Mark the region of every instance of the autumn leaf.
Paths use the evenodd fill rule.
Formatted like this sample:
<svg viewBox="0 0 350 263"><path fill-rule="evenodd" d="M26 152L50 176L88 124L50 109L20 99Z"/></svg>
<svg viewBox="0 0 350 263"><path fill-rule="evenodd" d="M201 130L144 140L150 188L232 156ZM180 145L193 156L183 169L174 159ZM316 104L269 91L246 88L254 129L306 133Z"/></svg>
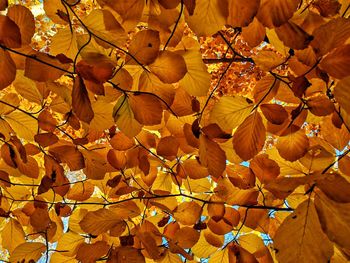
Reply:
<svg viewBox="0 0 350 263"><path fill-rule="evenodd" d="M303 262L309 262L309 260L329 260L333 253L333 247L331 243L323 232L321 226L314 204L311 200L306 200L299 205L297 209L284 220L275 235L274 239L275 243L274 247L277 251L276 256L279 261L288 262L293 262L296 260ZM291 244L288 240L292 240ZM284 248L288 245L288 249Z"/></svg>
<svg viewBox="0 0 350 263"><path fill-rule="evenodd" d="M326 0L305 1L295 0L160 0L78 1L74 0L14 1L0 0L0 201L1 261L8 262L143 262L207 262L211 263L276 262L347 262L349 255L349 219L350 189L349 177L350 103L349 60L350 14L348 0Z"/></svg>
<svg viewBox="0 0 350 263"><path fill-rule="evenodd" d="M266 138L265 129L260 113L256 112L245 119L241 125L237 129L233 137L233 146L237 154L244 160L248 160L254 157L258 153L262 150Z"/></svg>

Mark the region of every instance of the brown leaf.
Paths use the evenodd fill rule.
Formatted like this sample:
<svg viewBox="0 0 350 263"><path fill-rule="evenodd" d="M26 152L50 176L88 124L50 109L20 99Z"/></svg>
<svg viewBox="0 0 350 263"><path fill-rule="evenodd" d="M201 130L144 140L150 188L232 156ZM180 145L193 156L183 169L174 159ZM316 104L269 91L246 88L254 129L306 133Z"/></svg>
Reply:
<svg viewBox="0 0 350 263"><path fill-rule="evenodd" d="M2 11L6 9L8 5L8 0L0 0L0 11Z"/></svg>
<svg viewBox="0 0 350 263"><path fill-rule="evenodd" d="M131 247L123 246L125 247L120 247L114 248L111 250L110 255L108 258L107 263L146 263L145 258L142 253L138 249Z"/></svg>
<svg viewBox="0 0 350 263"><path fill-rule="evenodd" d="M92 56L86 60L82 60L77 63L76 70L80 77L89 81L93 82L97 84L100 84L105 82L111 78L113 74L114 65L108 60L103 58L96 54L96 57Z"/></svg>
<svg viewBox="0 0 350 263"><path fill-rule="evenodd" d="M72 108L75 113L79 119L89 124L94 117L94 114L88 94L83 80L79 75L75 78L72 93Z"/></svg>
<svg viewBox="0 0 350 263"><path fill-rule="evenodd" d="M11 48L20 48L22 44L21 35L21 34L20 30L18 26L10 17L2 15L0 15L0 43L5 45L6 47Z"/></svg>
<svg viewBox="0 0 350 263"><path fill-rule="evenodd" d="M6 50L0 49L0 70L2 73L0 76L0 90L4 89L5 88L11 84L15 79L16 75L16 66L10 55Z"/></svg>
<svg viewBox="0 0 350 263"><path fill-rule="evenodd" d="M327 196L329 198L336 202L341 203L350 203L350 183L342 176L338 174L334 173L330 174L322 174L316 178L316 183L317 187L321 189Z"/></svg>
<svg viewBox="0 0 350 263"><path fill-rule="evenodd" d="M262 24L267 27L271 28L280 26L287 22L293 15L297 8L301 0L293 0L289 1L279 0L261 0L260 7L258 12L257 17Z"/></svg>
<svg viewBox="0 0 350 263"><path fill-rule="evenodd" d="M333 113L335 108L334 109L334 104L331 100L330 101L326 95L318 95L320 96L313 97L307 100L307 104L309 108L310 112L317 116L324 116L329 115Z"/></svg>
<svg viewBox="0 0 350 263"><path fill-rule="evenodd" d="M247 26L253 21L254 17L257 13L260 5L260 0L247 1L241 0L237 1L233 0L229 0L229 13L227 21L228 24L234 27L243 27Z"/></svg>
<svg viewBox="0 0 350 263"><path fill-rule="evenodd" d="M333 253L333 244L328 240L327 236L323 233L319 219L314 204L311 200L306 200L300 204L295 211L286 218L276 232L274 239L274 249L277 250L276 256L279 261L284 262L293 262L297 261L301 262L320 261L329 261Z"/></svg>
<svg viewBox="0 0 350 263"><path fill-rule="evenodd" d="M38 123L40 128L46 131L53 132L54 132L55 128L56 128L55 126L57 125L57 121L48 110L45 110L41 111L38 117Z"/></svg>
<svg viewBox="0 0 350 263"><path fill-rule="evenodd" d="M59 141L59 138L54 134L50 132L51 133L44 133L36 134L34 137L35 141L41 146L44 147L44 148L54 144Z"/></svg>
<svg viewBox="0 0 350 263"><path fill-rule="evenodd" d="M348 237L350 233L350 228L348 223L350 218L349 207L350 209L350 203L339 203L333 200L326 195L321 191L316 191L315 204L319 219L323 230L330 240L335 243L344 248L349 249L350 247L350 241Z"/></svg>
<svg viewBox="0 0 350 263"><path fill-rule="evenodd" d="M300 27L294 23L292 22L288 22L275 29L276 32L280 40L287 46L293 49L301 50L307 48L313 37L306 32Z"/></svg>
<svg viewBox="0 0 350 263"><path fill-rule="evenodd" d="M284 107L278 104L264 104L260 105L260 107L261 110L266 119L273 124L280 125L284 123L288 118L288 114Z"/></svg>
<svg viewBox="0 0 350 263"><path fill-rule="evenodd" d="M59 160L63 163L67 163L71 171L74 171L82 169L85 167L84 159L82 154L81 153L74 145L70 144L62 144L58 143L54 145L50 147L49 146L49 151L55 158Z"/></svg>

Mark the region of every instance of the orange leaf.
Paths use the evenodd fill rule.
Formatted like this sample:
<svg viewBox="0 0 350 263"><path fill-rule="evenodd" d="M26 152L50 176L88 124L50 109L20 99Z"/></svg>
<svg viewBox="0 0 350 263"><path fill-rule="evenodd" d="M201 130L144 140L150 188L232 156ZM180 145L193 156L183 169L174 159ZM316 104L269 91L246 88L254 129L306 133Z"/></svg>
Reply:
<svg viewBox="0 0 350 263"><path fill-rule="evenodd" d="M184 58L180 55L170 51L162 51L154 62L150 66L149 64L150 69L159 79L165 83L173 83L177 82L183 78L187 72L186 64Z"/></svg>
<svg viewBox="0 0 350 263"><path fill-rule="evenodd" d="M202 209L200 205L193 201L191 202L182 202L182 203L178 205L174 212L174 218L179 222L184 225L194 225L200 218L201 212L202 214Z"/></svg>
<svg viewBox="0 0 350 263"><path fill-rule="evenodd" d="M276 147L280 155L285 159L289 161L295 161L299 159L305 155L306 154L309 147L309 140L305 133L305 131L296 127L293 124L285 136L283 136L279 137ZM298 130L294 131L296 130L294 129L300 129Z"/></svg>
<svg viewBox="0 0 350 263"><path fill-rule="evenodd" d="M16 75L16 66L14 62L9 54L6 50L0 49L0 69L1 73L0 78L0 90L4 89L5 88L11 84L15 79Z"/></svg>
<svg viewBox="0 0 350 263"><path fill-rule="evenodd" d="M133 55L140 63L145 64L147 65L151 63L157 58L159 51L160 41L159 32L154 30L144 30L140 31L135 35L131 41L129 48L129 53Z"/></svg>
<svg viewBox="0 0 350 263"><path fill-rule="evenodd" d="M30 44L32 38L35 32L35 26L34 17L32 13L29 9L24 6L20 5L12 5L8 10L7 15L10 19L16 23L19 28L21 36L21 39L22 45Z"/></svg>
<svg viewBox="0 0 350 263"><path fill-rule="evenodd" d="M262 121L261 115L256 111L248 117L246 119L237 129L233 137L233 145L234 149L239 156L244 160L248 160L252 158L261 151L264 145L266 136L266 132L265 127Z"/></svg>
<svg viewBox="0 0 350 263"><path fill-rule="evenodd" d="M135 119L140 123L146 125L153 125L160 124L162 119L162 113L163 111L162 106L158 98L154 96L147 94L134 94L129 96L129 99L130 105L133 111Z"/></svg>
<svg viewBox="0 0 350 263"><path fill-rule="evenodd" d="M70 65L61 63L58 59L47 54L42 52L32 52L31 56L26 58L25 63L25 76L33 80L41 82L51 81L56 80L62 76Z"/></svg>
<svg viewBox="0 0 350 263"><path fill-rule="evenodd" d="M207 167L209 172L211 176L216 177L220 177L224 171L226 166L226 157L225 153L220 147L217 143L208 138L207 136L202 134L200 137L199 156L200 161L203 166Z"/></svg>
<svg viewBox="0 0 350 263"><path fill-rule="evenodd" d="M250 163L250 167L254 173L259 179L261 183L267 183L270 181L274 180L280 173L280 168L276 162L270 159L269 159L267 154L261 154L259 155L254 157L252 161Z"/></svg>
<svg viewBox="0 0 350 263"><path fill-rule="evenodd" d="M350 67L350 44L340 46L330 53L322 60L320 64L321 68L327 72L331 76L336 78L341 79L350 75L349 69Z"/></svg>
<svg viewBox="0 0 350 263"><path fill-rule="evenodd" d="M282 124L288 119L288 114L284 107L278 104L263 104L259 106L261 107L260 108L267 120L273 124L281 125Z"/></svg>

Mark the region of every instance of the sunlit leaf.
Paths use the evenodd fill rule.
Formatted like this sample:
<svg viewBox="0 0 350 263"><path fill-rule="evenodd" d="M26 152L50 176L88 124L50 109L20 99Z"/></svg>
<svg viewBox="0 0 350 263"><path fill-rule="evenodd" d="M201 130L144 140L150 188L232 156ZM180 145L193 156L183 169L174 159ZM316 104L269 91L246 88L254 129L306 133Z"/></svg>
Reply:
<svg viewBox="0 0 350 263"><path fill-rule="evenodd" d="M333 246L326 236L323 232L321 226L314 204L311 200L306 200L300 204L296 210L285 219L277 231L274 238L274 248L276 250L276 256L279 261L288 262L310 262L310 260L318 261L319 260L328 261L333 254Z"/></svg>

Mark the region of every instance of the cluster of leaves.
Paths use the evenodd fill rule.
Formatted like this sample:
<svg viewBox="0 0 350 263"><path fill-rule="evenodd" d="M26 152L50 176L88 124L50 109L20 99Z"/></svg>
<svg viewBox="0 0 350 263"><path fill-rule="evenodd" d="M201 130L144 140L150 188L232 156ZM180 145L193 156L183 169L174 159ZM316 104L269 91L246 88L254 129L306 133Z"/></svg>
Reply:
<svg viewBox="0 0 350 263"><path fill-rule="evenodd" d="M349 0L120 0L110 1L48 0L35 6L31 0L21 5L0 0L0 141L1 149L0 172L0 220L2 255L4 262L34 262L40 259L53 262L202 262L207 259L210 263L257 262L345 262L350 259L350 156L350 43Z"/></svg>

